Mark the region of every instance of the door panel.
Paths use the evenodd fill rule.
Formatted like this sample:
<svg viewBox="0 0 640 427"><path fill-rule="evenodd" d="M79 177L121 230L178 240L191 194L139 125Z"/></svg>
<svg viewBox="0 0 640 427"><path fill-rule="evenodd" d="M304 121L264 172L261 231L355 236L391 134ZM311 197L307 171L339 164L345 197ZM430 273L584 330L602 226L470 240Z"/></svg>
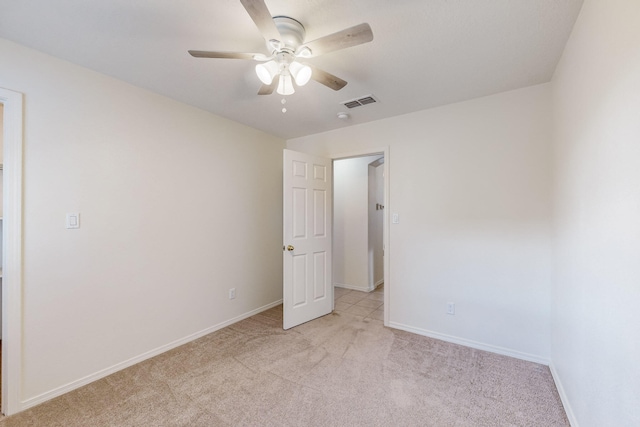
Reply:
<svg viewBox="0 0 640 427"><path fill-rule="evenodd" d="M296 188L292 188L293 204L293 215L292 219L293 223L293 238L298 239L305 239L307 228L306 224L307 216L307 190L304 188Z"/></svg>
<svg viewBox="0 0 640 427"><path fill-rule="evenodd" d="M314 190L314 237L321 238L326 236L326 222L327 218L326 195L326 191L322 190Z"/></svg>
<svg viewBox="0 0 640 427"><path fill-rule="evenodd" d="M314 260L314 299L317 300L324 298L326 295L326 290L325 286L326 278L326 253L322 252L313 254Z"/></svg>
<svg viewBox="0 0 640 427"><path fill-rule="evenodd" d="M283 264L284 270L283 298L284 302L284 329L288 329L331 312L333 307L333 293L331 269L331 185L331 160L289 150L284 150L284 216L283 220L284 242Z"/></svg>
<svg viewBox="0 0 640 427"><path fill-rule="evenodd" d="M300 306L306 303L307 298L306 297L307 279L306 256L302 255L293 255L293 261L292 265L293 269L293 306L296 307Z"/></svg>

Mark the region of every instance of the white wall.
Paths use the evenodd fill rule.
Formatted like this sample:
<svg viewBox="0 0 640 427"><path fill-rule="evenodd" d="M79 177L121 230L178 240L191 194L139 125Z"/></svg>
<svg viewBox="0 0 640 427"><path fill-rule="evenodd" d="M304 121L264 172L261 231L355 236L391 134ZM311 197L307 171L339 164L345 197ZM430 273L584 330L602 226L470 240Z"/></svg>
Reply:
<svg viewBox="0 0 640 427"><path fill-rule="evenodd" d="M552 316L552 367L575 426L640 426L640 97L640 2L627 0L598 1L586 0L553 80L556 153L555 241L556 275Z"/></svg>
<svg viewBox="0 0 640 427"><path fill-rule="evenodd" d="M368 237L368 165L380 155L338 160L334 161L334 189L333 266L333 280L335 286L366 291L371 290L369 276Z"/></svg>
<svg viewBox="0 0 640 427"><path fill-rule="evenodd" d="M71 387L80 380L162 348L282 299L281 237L282 233L282 157L283 141L247 127L9 42L0 38L0 86L25 94L24 173L23 395L27 406ZM71 231L64 228L66 212L81 212L81 229ZM227 291L236 286L238 299L228 300Z"/></svg>
<svg viewBox="0 0 640 427"><path fill-rule="evenodd" d="M400 214L400 223L390 225L389 251L390 261L390 283L384 285L390 296L390 323L394 326L524 358L546 361L549 356L551 185L551 147L550 86L546 84L288 141L288 148L327 156L389 146L390 194L385 209ZM447 301L456 303L456 316L445 315Z"/></svg>

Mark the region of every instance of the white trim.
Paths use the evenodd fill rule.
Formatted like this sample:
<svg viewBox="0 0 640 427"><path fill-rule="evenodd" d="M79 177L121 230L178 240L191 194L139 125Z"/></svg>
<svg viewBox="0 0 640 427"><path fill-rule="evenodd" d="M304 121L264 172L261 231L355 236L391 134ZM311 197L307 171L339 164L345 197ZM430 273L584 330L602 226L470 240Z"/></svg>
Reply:
<svg viewBox="0 0 640 427"><path fill-rule="evenodd" d="M4 104L3 133L3 179L4 183L3 204L3 244L2 327L3 346L2 357L2 412L8 416L22 410L20 403L22 368L22 206L23 136L23 94L0 88L0 103Z"/></svg>
<svg viewBox="0 0 640 427"><path fill-rule="evenodd" d="M386 159L388 147L379 148L365 149L358 151L348 152L335 154L330 157L333 160L341 160L345 159L362 157L380 155L384 155ZM386 200L385 205L386 207Z"/></svg>
<svg viewBox="0 0 640 427"><path fill-rule="evenodd" d="M364 286L360 286L345 284L334 282L334 287L342 288L346 289L359 291L364 292L370 292L374 290L376 288L372 287Z"/></svg>
<svg viewBox="0 0 640 427"><path fill-rule="evenodd" d="M468 347L503 355L549 366L549 359L536 355L522 352L506 348L453 336L410 326L390 321L388 326L394 328L417 334Z"/></svg>
<svg viewBox="0 0 640 427"><path fill-rule="evenodd" d="M219 330L223 328L281 304L283 300L279 300L266 305L231 319L205 329L149 351L137 356L76 380L52 390L26 400L22 402L22 409L24 410L64 394L124 369L180 346L195 340L201 337Z"/></svg>
<svg viewBox="0 0 640 427"><path fill-rule="evenodd" d="M384 325L389 327L390 319L391 302L390 295L390 261L391 255L390 232L390 210L392 203L390 193L390 166L391 168L390 148L386 146L384 153L385 161L383 165L384 181L384 198L385 208L383 211L383 242L384 264L384 269L383 282L385 283L383 295L384 301Z"/></svg>
<svg viewBox="0 0 640 427"><path fill-rule="evenodd" d="M390 288L391 284L390 279L390 265L391 251L389 227L389 212L391 208L390 187L390 167L391 163L390 152L390 146L385 147L366 149L359 151L335 154L331 156L331 160L336 160L350 158L379 154L383 155L385 160L383 165L384 171L384 200L385 208L383 211L383 236L384 258L384 277L383 282L385 283L384 296L384 325L389 327L390 311Z"/></svg>
<svg viewBox="0 0 640 427"><path fill-rule="evenodd" d="M550 370L562 403L567 417L571 426L574 427L579 427L579 424L570 404L569 400L559 375L556 369L554 364L551 362L549 365Z"/></svg>

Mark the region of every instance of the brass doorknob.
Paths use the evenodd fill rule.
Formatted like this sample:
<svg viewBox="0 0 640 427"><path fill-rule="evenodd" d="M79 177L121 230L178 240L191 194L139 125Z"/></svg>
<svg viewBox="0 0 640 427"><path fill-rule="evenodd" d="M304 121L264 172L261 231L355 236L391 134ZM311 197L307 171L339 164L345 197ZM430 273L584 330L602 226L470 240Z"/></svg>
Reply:
<svg viewBox="0 0 640 427"><path fill-rule="evenodd" d="M294 250L294 246L290 245L287 246L287 251L292 251Z"/></svg>

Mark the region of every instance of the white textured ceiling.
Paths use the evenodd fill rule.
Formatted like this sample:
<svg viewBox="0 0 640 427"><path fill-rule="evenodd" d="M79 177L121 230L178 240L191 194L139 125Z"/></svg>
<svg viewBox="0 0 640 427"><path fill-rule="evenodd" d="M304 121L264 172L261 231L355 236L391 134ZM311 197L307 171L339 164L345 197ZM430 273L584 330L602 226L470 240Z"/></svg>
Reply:
<svg viewBox="0 0 640 427"><path fill-rule="evenodd" d="M305 27L309 41L363 22L370 23L375 39L370 43L312 58L309 62L348 81L346 88L336 92L313 81L287 98L287 114L281 113L280 95L260 96L256 94L261 84L255 74L253 61L221 59L196 59L187 54L187 49L253 52L267 52L262 37L238 0L0 0L0 37L8 39L284 138L307 135L550 81L583 0L265 0L272 15L287 15L299 20ZM347 110L339 102L361 97L372 93L381 102L350 110L351 119L342 121L336 117L338 112Z"/></svg>

